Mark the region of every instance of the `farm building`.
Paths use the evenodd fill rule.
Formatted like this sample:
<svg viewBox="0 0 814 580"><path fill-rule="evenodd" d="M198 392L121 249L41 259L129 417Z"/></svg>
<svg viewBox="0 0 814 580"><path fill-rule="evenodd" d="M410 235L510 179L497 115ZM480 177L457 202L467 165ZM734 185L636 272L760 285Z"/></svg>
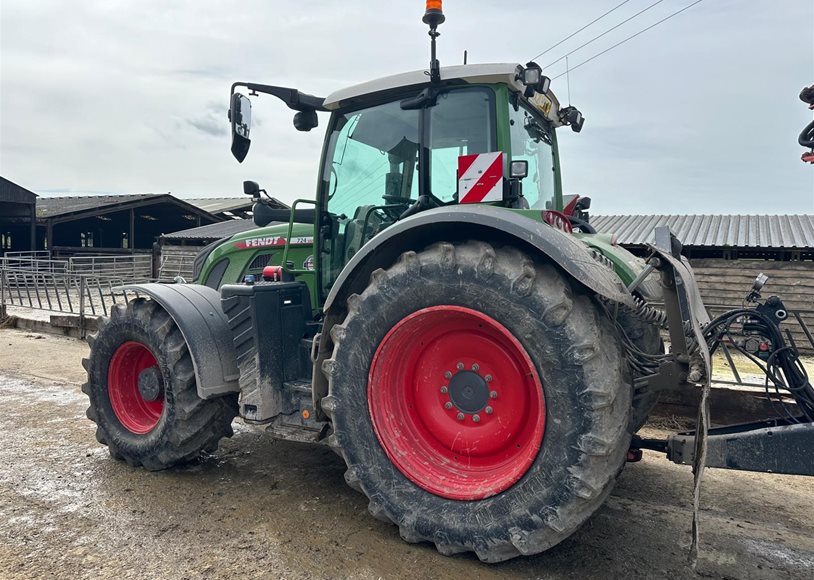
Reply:
<svg viewBox="0 0 814 580"><path fill-rule="evenodd" d="M36 212L37 195L5 178L0 177L0 255L10 251L30 251L35 249L36 239Z"/></svg>
<svg viewBox="0 0 814 580"><path fill-rule="evenodd" d="M658 225L668 225L684 246L684 254L689 258L697 279L704 302L712 315L740 306L758 273L765 273L770 278L763 295L780 295L789 310L798 313L809 327L814 329L814 306L811 301L814 294L814 215L773 216L645 215L624 215L620 216L593 216L590 223L600 232L616 234L618 244L639 255L646 255L648 242L652 242L653 230ZM794 336L801 348L808 343L807 338L801 331L795 331Z"/></svg>
<svg viewBox="0 0 814 580"><path fill-rule="evenodd" d="M162 234L220 221L217 217L169 194L125 194L40 198L37 204L37 249L48 249L55 252L67 252L74 253L91 252L128 253L139 250L150 250L156 239Z"/></svg>
<svg viewBox="0 0 814 580"><path fill-rule="evenodd" d="M686 255L691 259L710 258L733 259L763 259L789 261L814 261L814 215L759 216L751 215L612 215L592 217L591 223L598 231L617 234L619 244L640 255L646 253L647 245L652 239L654 227L667 224L684 245Z"/></svg>

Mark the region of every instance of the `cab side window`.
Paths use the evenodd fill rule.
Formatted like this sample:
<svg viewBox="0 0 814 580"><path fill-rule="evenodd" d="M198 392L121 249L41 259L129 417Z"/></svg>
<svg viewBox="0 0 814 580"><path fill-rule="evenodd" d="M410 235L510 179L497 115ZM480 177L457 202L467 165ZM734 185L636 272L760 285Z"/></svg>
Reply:
<svg viewBox="0 0 814 580"><path fill-rule="evenodd" d="M528 176L522 181L523 187L523 193L531 208L542 209L553 209L555 190L554 160L550 128L545 120L540 119L530 112L523 103L519 103L517 108L510 106L509 119L510 119L511 157L513 161L525 159L528 163Z"/></svg>

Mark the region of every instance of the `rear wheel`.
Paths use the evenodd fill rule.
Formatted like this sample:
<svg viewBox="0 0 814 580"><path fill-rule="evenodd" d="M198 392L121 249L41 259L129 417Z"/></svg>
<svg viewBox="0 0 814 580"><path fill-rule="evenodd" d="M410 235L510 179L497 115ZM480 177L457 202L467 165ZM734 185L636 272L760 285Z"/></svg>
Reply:
<svg viewBox="0 0 814 580"><path fill-rule="evenodd" d="M237 412L237 400L235 394L204 401L198 397L192 361L184 338L169 314L154 301L139 298L127 304L114 306L109 320L104 320L97 335L89 337L90 357L83 362L88 372L88 381L82 388L91 401L86 416L97 424L96 438L99 442L107 445L113 457L153 470L159 470L194 459L203 451L214 451L221 437L232 435L231 423Z"/></svg>
<svg viewBox="0 0 814 580"><path fill-rule="evenodd" d="M392 268L375 272L367 290L349 298L347 319L332 329L333 353L323 365L331 390L321 406L332 418L334 429L330 442L347 461L346 481L369 497L369 509L376 517L396 523L407 542L430 541L445 555L472 550L483 560L493 562L546 550L571 534L602 504L623 464L630 439L629 424L632 391L623 354L612 324L589 296L571 285L553 266L535 261L513 248L495 248L482 242L440 243L420 253L406 252Z"/></svg>

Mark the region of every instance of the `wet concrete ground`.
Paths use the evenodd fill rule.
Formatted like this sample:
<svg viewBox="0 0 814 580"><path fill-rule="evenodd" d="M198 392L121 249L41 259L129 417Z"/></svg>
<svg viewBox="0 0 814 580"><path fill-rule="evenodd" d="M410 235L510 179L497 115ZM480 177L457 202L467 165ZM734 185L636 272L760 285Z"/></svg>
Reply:
<svg viewBox="0 0 814 580"><path fill-rule="evenodd" d="M235 438L226 441L215 454L191 466L153 474L110 459L106 449L95 442L92 425L84 416L86 401L78 388L85 376L79 363L86 350L84 344L70 339L0 329L0 433L0 578L233 578L237 577L332 578L750 578L814 578L814 480L808 478L708 470L704 485L701 556L695 573L686 564L691 518L691 471L647 452L642 463L628 465L607 504L574 536L545 554L488 567L472 556L442 557L432 546L404 544L393 526L376 521L366 513L366 500L344 484L342 461L327 449L277 441L238 423Z"/></svg>

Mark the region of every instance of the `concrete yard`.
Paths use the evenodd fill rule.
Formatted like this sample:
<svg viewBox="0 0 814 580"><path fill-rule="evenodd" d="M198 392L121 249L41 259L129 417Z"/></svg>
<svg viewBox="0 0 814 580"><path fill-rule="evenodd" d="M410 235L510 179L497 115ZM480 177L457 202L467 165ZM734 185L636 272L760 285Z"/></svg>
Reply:
<svg viewBox="0 0 814 580"><path fill-rule="evenodd" d="M0 332L0 430L5 438L0 450L0 579L43 577L74 578L633 578L723 578L766 579L814 577L814 479L709 469L704 480L701 553L696 572L687 566L687 548L690 536L692 475L689 468L673 465L657 454L646 452L643 462L628 465L606 505L574 536L546 554L490 566L482 564L472 555L444 558L430 545L403 543L396 528L368 516L365 498L348 487L343 480L344 463L328 449L275 440L237 422L234 437L224 442L216 453L190 466L152 474L114 460L94 438L94 425L83 416L88 400L78 389L85 376L80 363L88 348L78 340L3 328ZM656 427L649 427L649 435L664 434ZM655 421L656 426L671 422L669 417Z"/></svg>

